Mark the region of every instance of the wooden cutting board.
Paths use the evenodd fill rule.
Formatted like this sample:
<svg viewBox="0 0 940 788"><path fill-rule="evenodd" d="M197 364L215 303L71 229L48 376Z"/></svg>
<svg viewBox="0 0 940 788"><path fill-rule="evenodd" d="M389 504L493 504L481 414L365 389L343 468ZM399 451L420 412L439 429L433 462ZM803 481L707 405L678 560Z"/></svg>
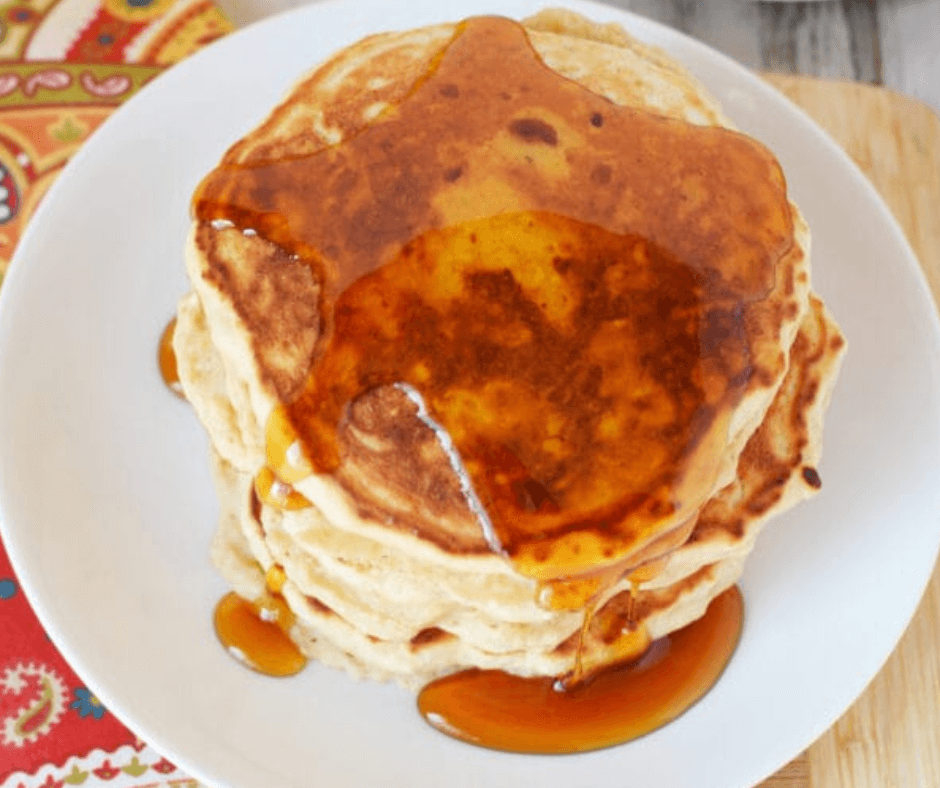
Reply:
<svg viewBox="0 0 940 788"><path fill-rule="evenodd" d="M938 566L910 626L884 668L845 715L808 750L775 775L760 784L760 788L937 788L940 784L940 570ZM907 235L924 268L936 302L940 305L940 120L927 105L882 89L853 83L835 83L806 78L765 75L769 81L807 111L847 151L881 193Z"/></svg>

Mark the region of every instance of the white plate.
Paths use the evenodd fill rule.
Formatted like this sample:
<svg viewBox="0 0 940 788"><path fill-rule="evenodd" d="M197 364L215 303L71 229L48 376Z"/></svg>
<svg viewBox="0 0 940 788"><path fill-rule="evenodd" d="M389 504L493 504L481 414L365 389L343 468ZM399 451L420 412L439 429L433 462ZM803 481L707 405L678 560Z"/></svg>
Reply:
<svg viewBox="0 0 940 788"><path fill-rule="evenodd" d="M290 680L270 680L237 666L217 644L210 625L212 607L225 588L207 559L217 509L208 476L204 435L187 407L163 390L154 358L158 336L186 287L182 256L190 192L227 146L260 119L299 74L337 48L370 32L493 11L519 17L543 4L538 0L413 0L399 4L360 0L320 4L246 28L162 75L98 131L47 196L19 248L0 300L0 520L14 567L54 642L112 711L178 764L217 788L308 788L312 786L593 786L638 779L648 788L745 788L785 763L828 727L873 677L908 622L932 568L940 537L940 381L937 320L922 275L899 229L870 186L837 147L791 104L735 63L664 27L604 6L570 3L595 19L621 21L642 38L666 46L711 87L737 123L775 149L814 231L814 280L850 338L850 350L827 423L822 495L766 529L742 581L749 612L740 648L723 678L705 699L669 726L629 745L580 756L544 758L494 753L457 743L424 726L409 695L395 687L356 682L318 665Z"/></svg>

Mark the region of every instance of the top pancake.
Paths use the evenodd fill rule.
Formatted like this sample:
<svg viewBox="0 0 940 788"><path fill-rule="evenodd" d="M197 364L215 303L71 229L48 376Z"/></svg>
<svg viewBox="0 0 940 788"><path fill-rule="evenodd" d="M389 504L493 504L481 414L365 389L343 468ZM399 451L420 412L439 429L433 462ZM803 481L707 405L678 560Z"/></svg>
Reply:
<svg viewBox="0 0 940 788"><path fill-rule="evenodd" d="M565 201L573 191L555 182L533 202L524 185L509 192L483 188L470 177L479 161L507 162L503 154L469 158L470 193L497 193L496 201L470 205L446 191L433 191L435 211L417 217L425 244L438 243L438 232L494 215L505 217L540 207L543 214L571 216L588 205L578 221L596 224L599 214L616 237L601 252L644 256L647 246L618 244L619 237L676 241L656 259L702 260L695 281L696 298L706 291L702 315L719 315L715 321L702 320L697 340L716 349L694 372L702 397L685 409L661 379L651 382L652 400L666 409L641 426L650 434L677 429L687 432L706 406L708 419L680 448L681 468L670 480L668 506L612 518L609 512L620 492L590 489L592 480L641 477L653 487L662 477L642 475L651 455L640 452L626 462L615 452L567 463L590 470L587 475L548 465L543 477L562 480L548 497L587 487L592 505L572 519L539 517L517 546L497 521L495 539L468 492L467 478L482 461L461 450L462 468L411 387L394 386L401 376L347 392L338 426L330 472L304 478L295 485L334 521L355 521L391 540L415 543L456 555L508 552L525 572L542 578L580 574L606 564L637 564L663 554L685 541L704 502L732 480L743 446L762 420L786 371L789 349L806 309L809 288L808 233L795 206L776 222L749 221L748 204L763 206L756 214L787 208L782 174L765 151L733 134L696 136L692 151L713 149L706 179L678 182L666 175L694 171L695 160L673 172L667 160L681 158L690 130L675 119L703 125L728 125L700 86L657 53L605 28L588 28L567 15L553 12L528 22L528 38L543 63L566 78L560 82L585 107L602 107L606 118L617 118L606 102L655 112L634 117L651 132L675 135L672 147L660 155L662 179L646 174L640 183L618 183L617 195L643 190L683 191L685 202L728 202L742 194L757 201L704 215L725 230L707 235L689 232L699 215L675 202L653 201L663 214L650 224L636 208L644 199L598 208L598 200ZM265 426L276 407L295 408L289 421L303 422L304 409L295 407L311 389L311 367L325 358L324 343L340 325L322 297L347 279L363 280L359 261L348 270L328 259L335 243L324 240L340 215L323 211L313 237L283 227L285 189L258 196L258 174L324 158L398 116L460 37L453 25L372 37L343 51L299 84L264 124L231 149L196 197L197 216L187 256L189 270L236 401L230 414L195 405L215 442L238 469L253 475L265 462ZM585 146L564 147L573 135L570 117L550 115L556 105L524 105L522 117L507 116L544 168L551 176L559 148L568 161L584 152ZM604 370L610 356L629 348L630 337L621 334L605 341L584 348ZM742 183L722 182L722 152L731 147L750 168ZM386 237L359 257L401 258L400 239ZM519 390L484 400L490 413L514 414ZM557 411L534 408L520 424L550 423ZM625 446L633 420L614 424L611 445ZM739 232L742 224L771 229L770 237L754 239ZM416 337L399 330L391 352L413 347ZM655 346L652 366L663 359L679 341ZM748 277L754 247L765 260L756 277ZM568 230L540 218L539 229L549 227L554 242ZM595 511L606 511L603 531L590 532ZM390 291L379 279L372 308ZM392 324L382 316L369 327L376 334ZM336 168L312 171L320 177L343 177ZM492 301L483 290L476 302L483 312ZM485 510L498 509L502 499L492 493ZM350 332L373 313L360 310ZM517 505L504 521L524 520ZM761 175L757 190L748 191L748 178ZM607 183L616 178L617 160L607 170ZM445 139L432 148L438 159L447 146ZM556 384L564 369L555 372L543 390ZM645 369L626 366L631 381ZM506 314L499 313L490 325L506 324ZM594 175L603 161L588 159Z"/></svg>

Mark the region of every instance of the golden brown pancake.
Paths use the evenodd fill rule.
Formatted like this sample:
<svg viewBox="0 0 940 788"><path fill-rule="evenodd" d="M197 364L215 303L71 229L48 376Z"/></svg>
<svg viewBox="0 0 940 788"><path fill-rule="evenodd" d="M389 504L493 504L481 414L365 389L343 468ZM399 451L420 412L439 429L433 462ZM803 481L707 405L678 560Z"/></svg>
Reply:
<svg viewBox="0 0 940 788"><path fill-rule="evenodd" d="M297 618L291 634L305 652L325 663L412 686L466 667L498 668L523 675L568 673L578 656L588 668L619 660L701 615L710 599L735 582L762 523L816 490L822 416L845 342L809 287L809 233L772 155L736 132L701 86L661 52L639 44L617 27L597 26L567 12L551 11L524 23L489 20L374 36L342 51L298 83L264 123L232 147L198 192L186 262L194 291L181 302L175 343L183 386L212 442L222 517L214 554L221 571L246 599L263 595L267 569L282 566L288 580L281 591ZM446 103L461 96L465 112L456 122ZM433 291L408 284L423 276L437 283ZM501 67L518 78L494 84Z"/></svg>

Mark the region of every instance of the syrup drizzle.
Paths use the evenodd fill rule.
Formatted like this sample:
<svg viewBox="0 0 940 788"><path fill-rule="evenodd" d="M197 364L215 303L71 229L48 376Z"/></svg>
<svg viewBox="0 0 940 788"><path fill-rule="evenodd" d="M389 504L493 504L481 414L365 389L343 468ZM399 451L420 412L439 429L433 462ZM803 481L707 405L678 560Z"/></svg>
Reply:
<svg viewBox="0 0 940 788"><path fill-rule="evenodd" d="M619 744L649 733L675 719L707 693L721 675L738 643L743 621L743 600L736 586L715 597L704 616L684 628L653 642L638 660L606 668L576 687L560 690L553 678L524 678L497 671L473 670L447 676L425 686L418 698L418 710L432 726L450 736L480 746L522 753L568 753L591 750Z"/></svg>
<svg viewBox="0 0 940 788"><path fill-rule="evenodd" d="M282 677L296 674L306 666L308 661L288 635L292 614L284 601L276 595L270 595L254 602L248 601L231 591L223 597L216 606L213 618L217 637L230 654L243 664L256 671L272 677Z"/></svg>
<svg viewBox="0 0 940 788"><path fill-rule="evenodd" d="M306 667L307 659L288 635L295 617L281 594L287 576L282 567L274 563L265 574L265 590L256 600L249 601L232 592L223 597L217 605L214 614L215 630L220 641L232 656L255 671L274 677L292 676Z"/></svg>
<svg viewBox="0 0 940 788"><path fill-rule="evenodd" d="M407 98L342 143L310 154L221 166L202 183L193 203L197 219L250 229L310 266L321 287L319 309L323 327L306 387L275 419L287 424L311 472L330 473L340 464L337 430L351 401L378 386L407 385L420 394L429 415L451 438L492 526L494 550L511 557L519 571L544 580L567 578L617 562L656 535L688 521L712 486L731 413L752 373L744 328L749 307L773 287L777 261L793 242L784 178L773 156L756 142L728 130L694 126L614 104L544 66L520 25L500 18L466 20ZM269 455L284 455L280 428L269 430Z"/></svg>
<svg viewBox="0 0 940 788"><path fill-rule="evenodd" d="M176 324L175 316L168 323L161 335L158 345L158 365L163 382L172 393L185 400L185 395L180 381L175 352L173 346L173 340Z"/></svg>

